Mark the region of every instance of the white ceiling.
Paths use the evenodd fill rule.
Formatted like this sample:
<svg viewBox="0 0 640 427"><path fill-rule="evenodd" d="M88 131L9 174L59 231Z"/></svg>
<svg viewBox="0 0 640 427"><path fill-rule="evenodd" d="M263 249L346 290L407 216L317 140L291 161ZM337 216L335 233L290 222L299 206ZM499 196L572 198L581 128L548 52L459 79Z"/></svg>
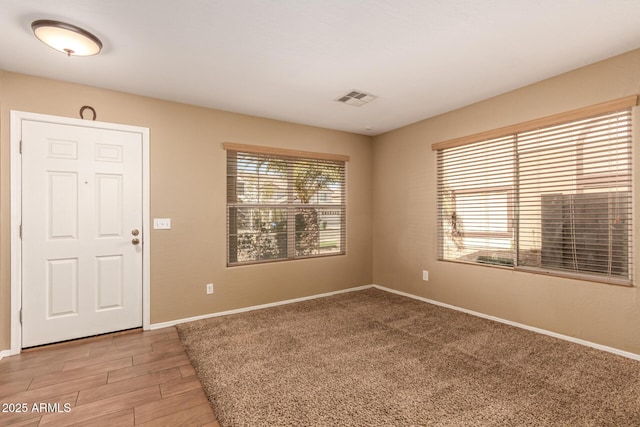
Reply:
<svg viewBox="0 0 640 427"><path fill-rule="evenodd" d="M235 112L370 135L375 135L640 47L640 0L55 0L0 0L0 69L78 83ZM70 58L40 43L32 34L30 23L38 19L55 19L77 25L99 36L105 47L96 57ZM357 108L334 101L354 88L379 97L372 102Z"/></svg>

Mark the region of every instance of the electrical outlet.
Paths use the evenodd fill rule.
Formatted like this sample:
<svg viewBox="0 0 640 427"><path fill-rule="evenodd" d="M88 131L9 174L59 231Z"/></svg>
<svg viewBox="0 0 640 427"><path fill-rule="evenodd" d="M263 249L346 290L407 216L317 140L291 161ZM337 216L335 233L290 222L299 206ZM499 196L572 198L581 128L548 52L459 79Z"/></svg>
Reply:
<svg viewBox="0 0 640 427"><path fill-rule="evenodd" d="M212 283L210 283L206 285L206 293L209 294L213 294L214 292L214 288Z"/></svg>
<svg viewBox="0 0 640 427"><path fill-rule="evenodd" d="M423 270L422 275L422 280L425 281L429 281L429 272L425 270Z"/></svg>

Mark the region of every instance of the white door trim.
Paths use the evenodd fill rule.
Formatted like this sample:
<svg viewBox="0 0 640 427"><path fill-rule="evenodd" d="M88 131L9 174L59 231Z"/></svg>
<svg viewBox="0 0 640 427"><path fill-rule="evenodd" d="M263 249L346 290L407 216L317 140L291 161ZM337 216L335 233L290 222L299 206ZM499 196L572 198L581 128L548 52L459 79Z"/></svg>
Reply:
<svg viewBox="0 0 640 427"><path fill-rule="evenodd" d="M20 143L22 135L22 121L26 120L57 124L133 132L142 134L142 150L143 230L143 322L143 329L150 329L150 246L149 173L149 129L142 127L84 120L11 110L10 140L11 182L11 318L11 346L10 353L14 355L20 353L22 348L22 326L20 322L20 311L22 307L22 242L20 236L20 227L22 220L22 204L21 200L22 182L22 166L20 150Z"/></svg>

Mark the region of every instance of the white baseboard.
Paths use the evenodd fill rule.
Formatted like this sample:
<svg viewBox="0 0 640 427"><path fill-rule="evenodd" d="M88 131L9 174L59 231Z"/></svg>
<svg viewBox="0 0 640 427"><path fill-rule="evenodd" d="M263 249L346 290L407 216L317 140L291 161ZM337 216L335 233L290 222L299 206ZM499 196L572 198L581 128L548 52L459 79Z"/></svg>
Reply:
<svg viewBox="0 0 640 427"><path fill-rule="evenodd" d="M1 350L0 353L0 360L1 360L5 357L7 357L11 355L11 351L9 350Z"/></svg>
<svg viewBox="0 0 640 427"><path fill-rule="evenodd" d="M366 285L362 286L336 291L304 297L265 304L220 312L213 313L187 318L179 319L166 322L151 324L149 329L153 330L173 326L182 323L195 321L210 318L223 316L240 313L288 304L321 298L344 293L363 290L371 288L374 285Z"/></svg>
<svg viewBox="0 0 640 427"><path fill-rule="evenodd" d="M418 300L424 302L447 308L473 315L479 317L517 327L523 329L561 339L614 354L628 358L640 361L640 354L633 353L595 343L588 341L527 325L474 311L422 297L373 284L372 287L377 289L396 294Z"/></svg>
<svg viewBox="0 0 640 427"><path fill-rule="evenodd" d="M392 293L435 305L462 312L479 317L560 339L600 350L628 358L640 361L640 354L633 353L554 332L482 313L445 303L378 285L372 284L326 293L254 306L219 312L187 318L179 319L166 322L151 324L149 329L153 330L173 326L182 323L246 312L320 298L326 297L338 294L363 290L373 288ZM10 351L0 352L0 360L4 352L8 357Z"/></svg>

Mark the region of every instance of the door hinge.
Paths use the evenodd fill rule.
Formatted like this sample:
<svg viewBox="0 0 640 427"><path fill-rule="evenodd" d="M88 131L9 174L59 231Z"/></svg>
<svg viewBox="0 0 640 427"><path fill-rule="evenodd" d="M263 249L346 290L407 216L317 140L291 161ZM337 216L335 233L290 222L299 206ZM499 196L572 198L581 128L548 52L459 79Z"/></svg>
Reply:
<svg viewBox="0 0 640 427"><path fill-rule="evenodd" d="M21 240L22 238L22 223L19 227L19 236Z"/></svg>
<svg viewBox="0 0 640 427"><path fill-rule="evenodd" d="M21 140L19 144L19 153L22 154L23 146L23 141Z"/></svg>
<svg viewBox="0 0 640 427"><path fill-rule="evenodd" d="M22 316L22 307L19 312L19 321L21 325L23 323Z"/></svg>

